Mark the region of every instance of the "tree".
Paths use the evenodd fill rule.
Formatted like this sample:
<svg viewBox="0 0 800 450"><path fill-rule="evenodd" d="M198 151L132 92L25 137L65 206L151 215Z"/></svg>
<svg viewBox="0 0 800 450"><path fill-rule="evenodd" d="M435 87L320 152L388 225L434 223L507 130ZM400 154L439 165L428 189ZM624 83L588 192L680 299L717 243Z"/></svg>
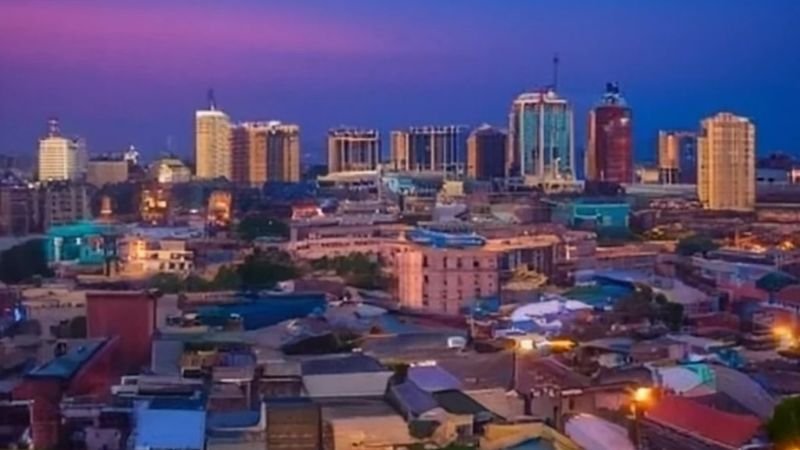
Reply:
<svg viewBox="0 0 800 450"><path fill-rule="evenodd" d="M290 233L289 227L283 222L276 218L261 214L254 214L246 217L240 222L237 229L240 237L247 241L252 241L260 237L269 237L285 239L289 237Z"/></svg>
<svg viewBox="0 0 800 450"><path fill-rule="evenodd" d="M712 240L709 236L700 234L695 234L690 236L683 238L678 241L676 249L677 253L683 256L692 256L698 253L704 254L717 249L721 246Z"/></svg>
<svg viewBox="0 0 800 450"><path fill-rule="evenodd" d="M789 397L779 403L776 407L771 418L766 425L767 432L772 442L782 448L794 448L800 445L800 397Z"/></svg>
<svg viewBox="0 0 800 450"><path fill-rule="evenodd" d="M223 266L218 270L212 283L214 290L238 290L242 283L240 276L235 267Z"/></svg>
<svg viewBox="0 0 800 450"><path fill-rule="evenodd" d="M300 273L293 263L290 256L284 252L272 250L267 251L257 251L246 258L244 263L238 267L238 276L240 277L243 287L250 289L266 289L274 287L277 282L289 280L298 277Z"/></svg>
<svg viewBox="0 0 800 450"><path fill-rule="evenodd" d="M372 259L369 255L359 252L355 252L345 256L339 256L332 258L325 257L312 261L311 266L314 270L331 270L344 279L346 283L352 286L364 289L381 289L387 287L388 281L384 274L380 263Z"/></svg>
<svg viewBox="0 0 800 450"><path fill-rule="evenodd" d="M156 289L166 294L175 294L184 291L185 287L182 279L178 275L169 273L159 273L150 278L148 282L148 287L151 289Z"/></svg>
<svg viewBox="0 0 800 450"><path fill-rule="evenodd" d="M49 267L45 253L45 241L41 239L33 239L12 247L0 253L0 281L9 284L14 284L34 279L34 277L47 277L52 276L52 272Z"/></svg>

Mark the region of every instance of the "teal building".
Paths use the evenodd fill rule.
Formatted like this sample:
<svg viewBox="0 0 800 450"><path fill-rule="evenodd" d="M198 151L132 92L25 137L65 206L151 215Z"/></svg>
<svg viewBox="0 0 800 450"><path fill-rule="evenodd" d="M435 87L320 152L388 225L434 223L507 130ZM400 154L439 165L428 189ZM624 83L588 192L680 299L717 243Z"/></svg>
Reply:
<svg viewBox="0 0 800 450"><path fill-rule="evenodd" d="M45 253L50 264L61 263L75 263L81 265L103 265L108 254L116 254L116 242L107 238L114 235L114 230L113 226L90 221L83 221L65 225L53 226L46 232L45 247Z"/></svg>
<svg viewBox="0 0 800 450"><path fill-rule="evenodd" d="M593 230L600 232L607 231L627 231L629 227L630 204L625 199L615 198L577 198L573 199L552 201L552 217L554 222L561 223L571 228Z"/></svg>

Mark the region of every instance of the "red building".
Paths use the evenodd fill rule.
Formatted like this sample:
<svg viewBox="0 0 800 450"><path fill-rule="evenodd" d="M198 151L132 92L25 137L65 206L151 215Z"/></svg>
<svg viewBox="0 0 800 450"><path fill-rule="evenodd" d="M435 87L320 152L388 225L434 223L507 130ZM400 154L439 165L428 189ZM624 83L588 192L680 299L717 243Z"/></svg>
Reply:
<svg viewBox="0 0 800 450"><path fill-rule="evenodd" d="M627 107L619 91L619 87L613 83L608 83L602 104L593 109L589 116L588 140L586 152L586 179L593 181L604 181L616 183L629 183L633 181L632 126L632 116L631 109Z"/></svg>
<svg viewBox="0 0 800 450"><path fill-rule="evenodd" d="M25 375L24 379L13 391L14 400L31 400L30 421L34 449L42 449L56 448L62 440L62 431L61 402L64 397L78 397L104 401L110 394L110 387L118 381L121 374L115 361L120 350L118 338L74 342L71 349L66 342L58 343L53 359L37 367Z"/></svg>
<svg viewBox="0 0 800 450"><path fill-rule="evenodd" d="M128 372L139 373L142 367L149 366L153 336L156 329L156 297L150 293L142 291L98 291L87 293L87 331L88 337L93 338L118 336L120 349L118 365Z"/></svg>

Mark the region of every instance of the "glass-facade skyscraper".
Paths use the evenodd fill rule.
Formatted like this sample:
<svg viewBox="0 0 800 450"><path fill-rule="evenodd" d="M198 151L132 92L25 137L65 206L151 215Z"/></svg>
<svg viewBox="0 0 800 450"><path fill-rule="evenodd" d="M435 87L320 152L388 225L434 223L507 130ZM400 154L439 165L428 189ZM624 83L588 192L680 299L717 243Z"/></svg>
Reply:
<svg viewBox="0 0 800 450"><path fill-rule="evenodd" d="M574 141L574 132L573 111L567 100L559 97L553 89L540 92L523 93L513 102L509 120L508 158L508 175L512 177L531 177L539 182L575 180Z"/></svg>
<svg viewBox="0 0 800 450"><path fill-rule="evenodd" d="M392 165L395 170L406 171L427 171L440 172L452 175L463 175L464 171L466 151L467 127L459 125L450 125L446 126L433 126L411 127L406 131L392 131Z"/></svg>

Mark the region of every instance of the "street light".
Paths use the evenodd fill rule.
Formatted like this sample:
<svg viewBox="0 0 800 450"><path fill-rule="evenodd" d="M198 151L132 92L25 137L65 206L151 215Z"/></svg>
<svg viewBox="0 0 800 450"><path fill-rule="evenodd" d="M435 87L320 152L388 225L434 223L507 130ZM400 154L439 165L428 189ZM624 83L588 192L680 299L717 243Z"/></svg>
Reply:
<svg viewBox="0 0 800 450"><path fill-rule="evenodd" d="M651 401L653 396L653 389L648 387L640 387L635 389L633 393L633 405L642 405Z"/></svg>
<svg viewBox="0 0 800 450"><path fill-rule="evenodd" d="M644 410L653 403L655 395L654 394L654 389L649 387L639 387L632 391L631 402L631 409L634 417L634 421L631 439L636 449L641 448L641 436L640 423Z"/></svg>

